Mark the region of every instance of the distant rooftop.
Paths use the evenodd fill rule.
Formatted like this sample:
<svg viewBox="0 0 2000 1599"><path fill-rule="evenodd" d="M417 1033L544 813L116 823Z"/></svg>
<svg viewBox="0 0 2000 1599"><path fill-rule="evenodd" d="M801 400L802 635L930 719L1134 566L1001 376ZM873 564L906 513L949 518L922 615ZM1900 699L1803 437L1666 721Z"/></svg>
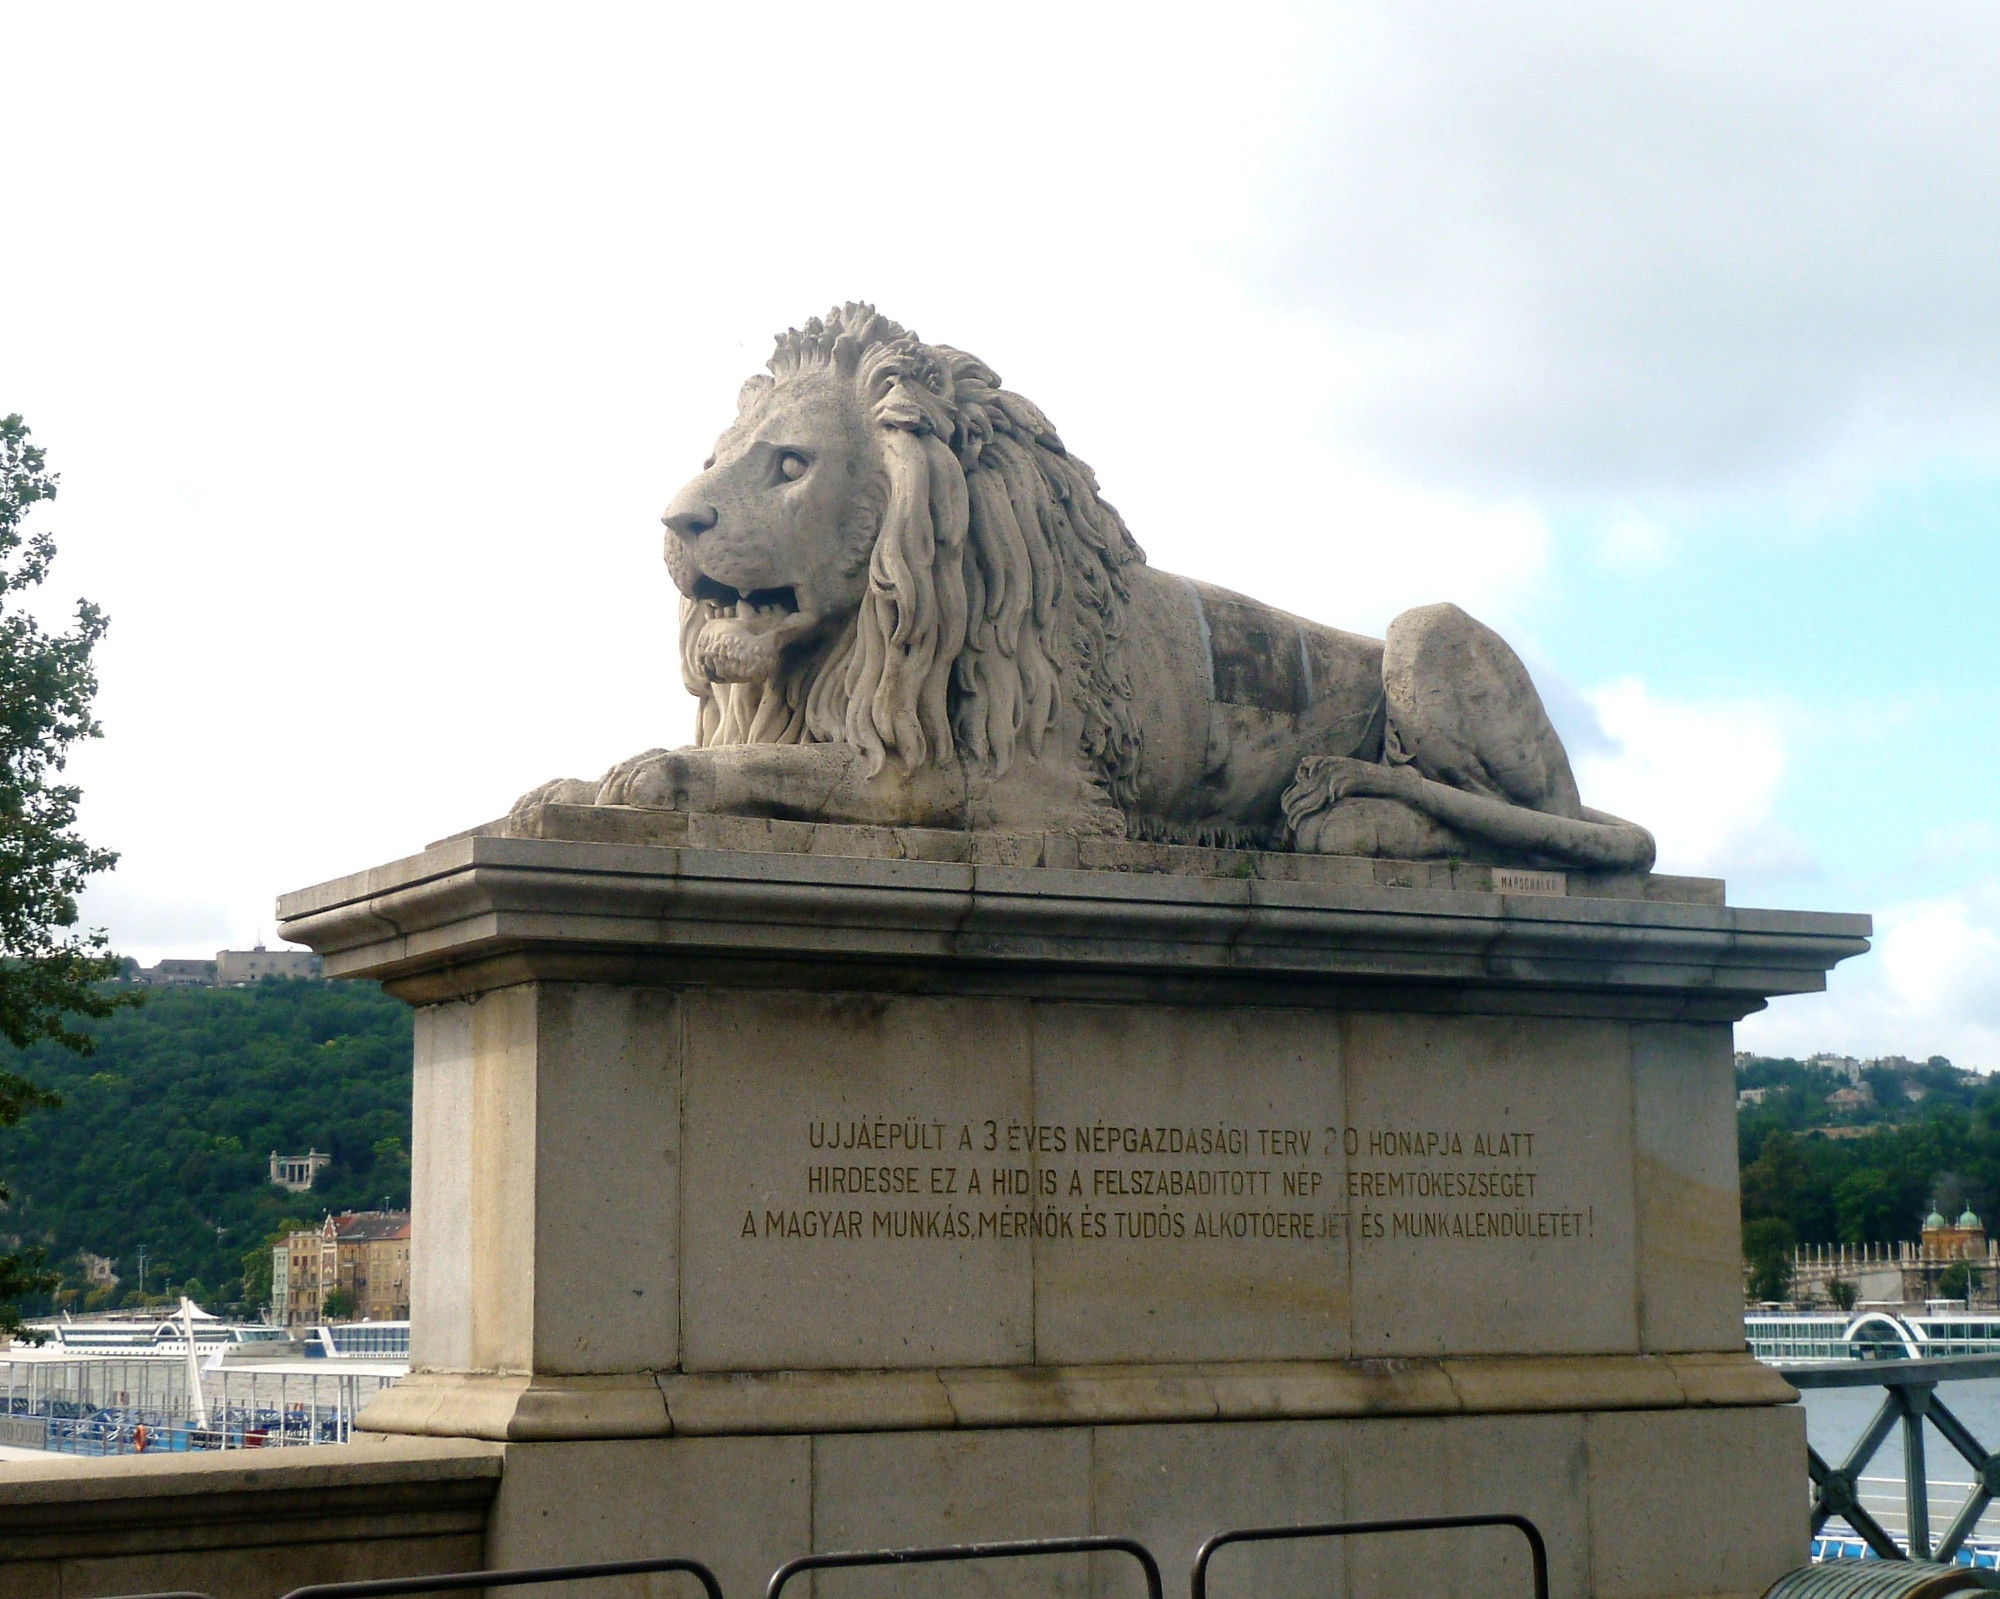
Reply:
<svg viewBox="0 0 2000 1599"><path fill-rule="evenodd" d="M212 959L164 958L151 967L132 966L127 973L132 980L155 986L247 986L267 977L317 980L324 977L322 957L310 951L295 949L270 950L260 943L249 951L219 950Z"/></svg>
<svg viewBox="0 0 2000 1599"><path fill-rule="evenodd" d="M409 1237L411 1220L408 1212L362 1212L344 1214L333 1218L337 1238L345 1242L359 1242L389 1240Z"/></svg>

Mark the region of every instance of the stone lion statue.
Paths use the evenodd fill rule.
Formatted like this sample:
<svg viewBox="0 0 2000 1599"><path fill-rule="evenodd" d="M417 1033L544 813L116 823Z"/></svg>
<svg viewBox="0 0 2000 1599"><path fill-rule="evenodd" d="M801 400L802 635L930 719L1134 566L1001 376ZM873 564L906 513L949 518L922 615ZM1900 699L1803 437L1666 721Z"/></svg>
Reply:
<svg viewBox="0 0 2000 1599"><path fill-rule="evenodd" d="M665 808L866 824L1083 833L1413 859L1454 857L1585 870L1649 870L1655 843L1643 827L1583 806L1566 753L1520 660L1498 635L1447 603L1404 612L1377 642L1149 566L1122 519L1040 411L973 355L920 340L867 305L849 304L780 337L768 370L742 387L736 420L664 514L666 566L681 596L681 675L699 704L695 746L638 754L596 781L547 783L521 800Z"/></svg>

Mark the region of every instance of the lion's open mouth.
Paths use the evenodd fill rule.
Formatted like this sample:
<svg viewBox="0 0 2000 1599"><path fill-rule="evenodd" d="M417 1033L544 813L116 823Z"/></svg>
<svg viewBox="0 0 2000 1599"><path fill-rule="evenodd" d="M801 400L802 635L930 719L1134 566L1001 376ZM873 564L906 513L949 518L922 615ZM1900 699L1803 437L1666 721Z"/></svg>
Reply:
<svg viewBox="0 0 2000 1599"><path fill-rule="evenodd" d="M692 596L698 600L708 600L733 611L746 602L756 613L777 610L795 614L799 609L795 587L789 586L756 589L745 592L705 575L698 576Z"/></svg>

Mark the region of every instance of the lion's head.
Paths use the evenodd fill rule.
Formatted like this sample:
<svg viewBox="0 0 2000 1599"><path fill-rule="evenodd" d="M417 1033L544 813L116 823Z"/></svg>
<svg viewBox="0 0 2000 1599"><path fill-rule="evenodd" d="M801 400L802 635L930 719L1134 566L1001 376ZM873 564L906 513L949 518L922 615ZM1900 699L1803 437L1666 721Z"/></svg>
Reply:
<svg viewBox="0 0 2000 1599"><path fill-rule="evenodd" d="M768 371L743 386L737 419L665 513L667 566L683 596L681 649L685 686L701 700L698 743L848 742L867 750L873 770L892 760L910 768L961 756L998 775L1058 723L1065 691L1079 716L1081 751L1118 795L1136 770L1137 740L1115 651L1126 595L1122 568L1144 557L1084 463L1067 454L1046 418L977 359L948 347L927 345L865 305L850 304L779 337Z"/></svg>

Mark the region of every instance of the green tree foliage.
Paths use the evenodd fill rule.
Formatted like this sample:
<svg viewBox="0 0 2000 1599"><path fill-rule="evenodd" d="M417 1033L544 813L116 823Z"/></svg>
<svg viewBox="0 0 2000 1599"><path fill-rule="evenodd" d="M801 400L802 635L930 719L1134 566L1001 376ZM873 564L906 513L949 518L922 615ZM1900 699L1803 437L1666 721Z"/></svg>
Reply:
<svg viewBox="0 0 2000 1599"><path fill-rule="evenodd" d="M1750 1271L1746 1292L1751 1301L1783 1301L1789 1288L1791 1275L1791 1255L1797 1240L1790 1225L1781 1218L1763 1217L1746 1224L1743 1231L1743 1247Z"/></svg>
<svg viewBox="0 0 2000 1599"><path fill-rule="evenodd" d="M1856 1283L1836 1277L1828 1280L1827 1285L1828 1297L1835 1307L1843 1312L1851 1312L1858 1299L1858 1287Z"/></svg>
<svg viewBox="0 0 2000 1599"><path fill-rule="evenodd" d="M21 596L43 583L56 550L50 532L25 533L22 523L33 506L56 497L57 482L18 414L0 419L0 1034L19 1047L47 1037L86 1053L91 1041L69 1024L71 1016L104 1017L128 998L99 986L120 969L101 932L76 933L78 895L89 876L112 868L116 854L90 846L73 831L80 790L55 781L73 744L101 734L91 710L97 686L91 657L108 621L90 601L78 601L72 630L51 634L20 606Z"/></svg>
<svg viewBox="0 0 2000 1599"><path fill-rule="evenodd" d="M354 1295L347 1289L337 1288L326 1294L321 1312L328 1321L341 1321L351 1319L355 1312Z"/></svg>
<svg viewBox="0 0 2000 1599"><path fill-rule="evenodd" d="M1916 1240L1934 1203L1952 1215L1968 1205L1992 1227L2000 1223L2000 1080L1959 1069L1940 1057L1863 1071L1866 1104L1835 1104L1833 1096L1851 1085L1830 1071L1791 1060L1757 1059L1738 1065L1738 1089L1764 1089L1762 1101L1739 1109L1738 1135L1746 1261L1757 1267L1751 1232L1761 1222L1780 1223L1799 1242L1814 1244L1883 1244ZM1755 1234L1768 1252L1779 1232L1766 1227Z"/></svg>
<svg viewBox="0 0 2000 1599"><path fill-rule="evenodd" d="M1908 1183L1899 1181L1896 1172L1881 1168L1865 1168L1837 1181L1833 1194L1838 1241L1850 1243L1889 1241L1909 1236L1907 1225L1909 1205Z"/></svg>
<svg viewBox="0 0 2000 1599"><path fill-rule="evenodd" d="M110 1256L122 1283L116 1298L126 1303L137 1293L137 1247L147 1246L147 1287L155 1297L193 1278L213 1289L211 1310L268 1303L271 1244L292 1228L317 1225L327 1211L408 1206L412 1041L410 1011L372 984L268 979L249 989L157 989L145 1008L86 1023L97 1049L82 1061L47 1040L21 1052L0 1045L0 1067L13 1066L58 1090L64 1104L0 1135L0 1167L15 1174L16 1197L6 1225L68 1269L62 1293L84 1301L78 1251ZM312 1191L294 1196L268 1183L268 1153L301 1153L315 1147L334 1156Z"/></svg>
<svg viewBox="0 0 2000 1599"><path fill-rule="evenodd" d="M1966 1299L1972 1291L1983 1286L1982 1273L1966 1262L1960 1261L1950 1265L1940 1274L1937 1285L1937 1297L1947 1299Z"/></svg>
<svg viewBox="0 0 2000 1599"><path fill-rule="evenodd" d="M80 789L57 781L72 746L101 732L91 711L97 685L91 657L108 621L89 601L79 601L70 630L51 633L23 606L23 597L44 582L56 550L49 531L26 532L23 523L34 507L56 497L58 480L18 414L0 418L0 1036L21 1048L43 1039L84 1054L92 1044L75 1019L102 1018L137 997L104 986L119 968L102 932L77 932L77 897L90 875L110 869L117 856L88 844L74 831ZM33 1249L0 1257L0 1331L19 1331L19 1300L52 1286L41 1255ZM51 1089L17 1072L0 1072L0 1128L13 1127L30 1111L54 1109L60 1102Z"/></svg>

